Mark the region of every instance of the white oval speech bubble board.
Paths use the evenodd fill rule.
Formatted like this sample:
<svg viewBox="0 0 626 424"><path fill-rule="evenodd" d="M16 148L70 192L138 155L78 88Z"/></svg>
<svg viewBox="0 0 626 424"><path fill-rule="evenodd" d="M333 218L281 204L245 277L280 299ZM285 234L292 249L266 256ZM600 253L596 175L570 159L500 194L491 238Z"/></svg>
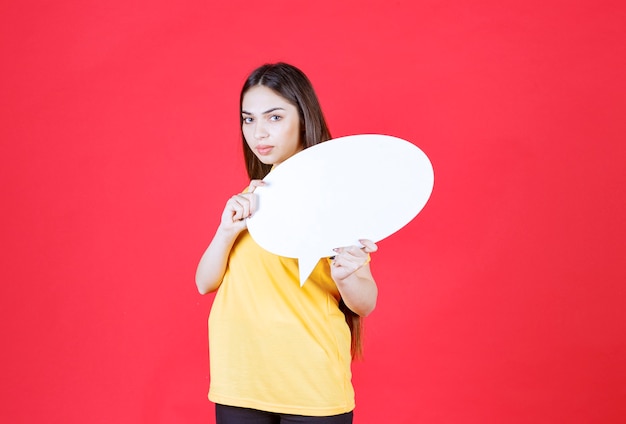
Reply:
<svg viewBox="0 0 626 424"><path fill-rule="evenodd" d="M359 239L368 239L377 242L396 232L411 221L424 207L433 189L434 175L431 163L425 153L410 142L392 136L369 134L340 137L305 149L274 168L264 179L265 185L256 189L258 209L247 221L249 233L262 248L276 255L298 259L300 282L302 286L321 257L334 256L333 248L354 245L360 246Z"/></svg>

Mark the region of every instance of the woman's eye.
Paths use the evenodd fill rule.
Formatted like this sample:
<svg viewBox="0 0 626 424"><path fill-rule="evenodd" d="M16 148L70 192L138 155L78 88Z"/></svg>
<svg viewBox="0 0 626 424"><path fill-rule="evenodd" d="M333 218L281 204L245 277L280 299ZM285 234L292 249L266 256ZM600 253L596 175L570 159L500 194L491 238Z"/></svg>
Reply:
<svg viewBox="0 0 626 424"><path fill-rule="evenodd" d="M250 117L243 117L243 123L248 124L252 122L254 120Z"/></svg>
<svg viewBox="0 0 626 424"><path fill-rule="evenodd" d="M281 119L282 119L282 117L277 115L272 115L270 118L271 121L277 121Z"/></svg>

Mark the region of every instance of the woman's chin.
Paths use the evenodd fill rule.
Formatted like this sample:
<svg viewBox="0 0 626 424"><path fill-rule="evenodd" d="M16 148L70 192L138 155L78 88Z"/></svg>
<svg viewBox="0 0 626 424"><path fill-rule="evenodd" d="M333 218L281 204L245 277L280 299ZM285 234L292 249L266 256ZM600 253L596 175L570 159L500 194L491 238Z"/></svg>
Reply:
<svg viewBox="0 0 626 424"><path fill-rule="evenodd" d="M274 161L270 158L266 156L263 156L257 155L257 157L263 164L268 165L273 165L274 163Z"/></svg>

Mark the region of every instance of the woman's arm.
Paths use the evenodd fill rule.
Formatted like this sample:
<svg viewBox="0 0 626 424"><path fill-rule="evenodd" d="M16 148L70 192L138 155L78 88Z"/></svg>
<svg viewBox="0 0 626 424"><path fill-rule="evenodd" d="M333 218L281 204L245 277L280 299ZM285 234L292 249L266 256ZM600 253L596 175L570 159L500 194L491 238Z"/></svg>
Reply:
<svg viewBox="0 0 626 424"><path fill-rule="evenodd" d="M336 284L344 302L352 311L361 316L366 316L373 311L376 305L377 296L378 292L376 283L371 273L370 266L368 262L369 254L375 252L377 248L376 244L368 240L360 240L364 247L353 246L335 249L337 253L331 265L331 275Z"/></svg>
<svg viewBox="0 0 626 424"><path fill-rule="evenodd" d="M215 291L220 285L224 275L230 251L239 233L230 233L221 229L221 226L217 231L208 247L201 258L196 271L195 281L200 294L206 294Z"/></svg>
<svg viewBox="0 0 626 424"><path fill-rule="evenodd" d="M253 180L245 193L235 195L228 200L221 217L221 222L211 242L201 258L197 268L195 280L199 293L204 294L217 290L221 283L225 272L230 252L238 236L246 227L246 218L252 215L256 209L256 199L253 192L256 187L263 185L263 181Z"/></svg>

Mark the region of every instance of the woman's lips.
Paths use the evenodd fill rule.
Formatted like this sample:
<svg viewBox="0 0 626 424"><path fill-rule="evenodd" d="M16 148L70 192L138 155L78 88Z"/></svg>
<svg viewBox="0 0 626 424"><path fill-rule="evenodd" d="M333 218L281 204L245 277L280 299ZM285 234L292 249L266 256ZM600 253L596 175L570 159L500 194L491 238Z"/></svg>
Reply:
<svg viewBox="0 0 626 424"><path fill-rule="evenodd" d="M261 155L267 155L272 151L273 147L274 146L266 145L257 145L255 149Z"/></svg>

